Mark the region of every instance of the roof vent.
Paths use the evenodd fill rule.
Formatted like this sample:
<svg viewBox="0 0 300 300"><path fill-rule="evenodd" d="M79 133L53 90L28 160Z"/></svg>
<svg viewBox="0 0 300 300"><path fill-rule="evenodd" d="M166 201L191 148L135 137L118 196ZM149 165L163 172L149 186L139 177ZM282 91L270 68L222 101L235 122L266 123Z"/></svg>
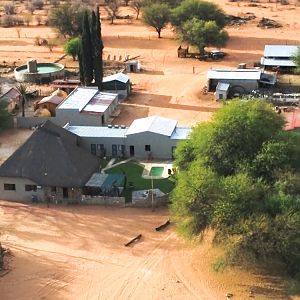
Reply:
<svg viewBox="0 0 300 300"><path fill-rule="evenodd" d="M121 125L121 128L124 129L126 128L126 125Z"/></svg>
<svg viewBox="0 0 300 300"><path fill-rule="evenodd" d="M108 128L112 128L112 125L110 124L107 125Z"/></svg>
<svg viewBox="0 0 300 300"><path fill-rule="evenodd" d="M119 125L114 125L114 128L119 128Z"/></svg>

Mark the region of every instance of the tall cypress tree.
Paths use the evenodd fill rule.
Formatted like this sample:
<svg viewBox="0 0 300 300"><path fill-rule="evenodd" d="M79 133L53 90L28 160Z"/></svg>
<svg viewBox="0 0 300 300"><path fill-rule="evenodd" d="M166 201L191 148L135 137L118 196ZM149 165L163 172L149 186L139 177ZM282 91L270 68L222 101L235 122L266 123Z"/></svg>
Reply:
<svg viewBox="0 0 300 300"><path fill-rule="evenodd" d="M83 21L83 28L81 42L81 51L80 60L81 58L80 64L82 68L83 81L82 83L87 86L91 84L93 80L94 76L93 67L93 56L92 45L90 28L89 19L89 15L88 11L85 11Z"/></svg>
<svg viewBox="0 0 300 300"><path fill-rule="evenodd" d="M96 14L97 30L97 36L99 39L99 46L100 54L99 52L100 69L100 73L101 83L103 79L103 51L104 47L102 39L101 24L100 12L100 8L101 7L97 6Z"/></svg>
<svg viewBox="0 0 300 300"><path fill-rule="evenodd" d="M99 7L97 7L97 12L98 10L97 17L94 11L92 12L91 27L92 46L93 45L92 51L93 61L93 65L95 84L98 88L100 91L101 89L103 75L102 60L103 45L100 34L101 33L99 15Z"/></svg>

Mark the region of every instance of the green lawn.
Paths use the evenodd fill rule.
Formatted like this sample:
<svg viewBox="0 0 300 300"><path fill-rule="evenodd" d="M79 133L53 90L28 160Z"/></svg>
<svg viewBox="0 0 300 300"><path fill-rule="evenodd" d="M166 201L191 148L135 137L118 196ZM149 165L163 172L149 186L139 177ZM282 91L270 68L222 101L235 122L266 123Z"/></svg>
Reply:
<svg viewBox="0 0 300 300"><path fill-rule="evenodd" d="M127 183L123 193L123 195L128 203L131 201L131 195L132 191L141 190L146 190L152 188L151 179L146 179L142 178L142 175L144 168L143 166L131 161L126 163L125 163L109 169L104 172L110 174L121 173L125 173L127 179ZM171 192L173 189L175 184L170 177L163 179L153 179L153 188L159 188L162 192L167 193Z"/></svg>

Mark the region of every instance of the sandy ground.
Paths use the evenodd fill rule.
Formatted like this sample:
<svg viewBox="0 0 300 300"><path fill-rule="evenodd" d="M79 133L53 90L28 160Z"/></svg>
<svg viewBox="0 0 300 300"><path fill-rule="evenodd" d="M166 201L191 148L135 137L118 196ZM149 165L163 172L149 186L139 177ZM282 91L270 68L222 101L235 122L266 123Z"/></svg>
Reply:
<svg viewBox="0 0 300 300"><path fill-rule="evenodd" d="M255 299L300 299L297 295L287 296L285 283L276 277L262 276L260 271L228 269L223 273L213 273L211 263L218 253L217 249L211 247L210 234L201 245L188 246L176 236L173 227L161 233L154 232L153 228L168 218L168 212L164 210L153 212L137 209L112 209L100 207L44 207L0 202L0 228L3 245L10 248L14 255L10 263L11 271L5 276L0 278L0 299L77 299L225 299L225 293L230 292L234 294L234 299L248 299L250 288L255 292ZM208 120L218 105L211 96L202 95L201 90L206 82L206 71L211 67L234 67L243 62L250 66L261 58L265 44L300 44L300 8L293 5L284 6L266 3L261 7L248 7L246 2L230 3L224 0L214 0L228 13L235 15L252 11L258 18L246 25L227 28L231 39L224 50L229 55L221 62L202 62L191 59L178 59L176 50L179 44L170 28L162 32L163 39L158 40L155 32L134 20L131 25L119 20L112 26L103 20L102 29L106 55L138 56L145 71L140 74L130 74L134 89L133 95L121 105L121 113L113 123L130 125L133 119L156 114L175 119L183 126L191 126L200 121ZM15 28L0 28L0 64L4 61L19 65L31 58L36 58L40 61L54 61L63 55L62 46L55 47L51 54L47 48L33 46L35 37L54 38L57 34L48 27L22 27L19 39ZM0 138L0 164L30 135L33 131L5 131ZM278 29L260 29L255 26L262 16L282 22L283 27ZM143 234L143 240L128 249L122 245L138 233ZM76 67L70 57L61 61L67 66Z"/></svg>
<svg viewBox="0 0 300 300"><path fill-rule="evenodd" d="M153 229L168 219L168 211L164 210L151 211L146 209L90 207L59 207L31 206L0 201L0 224L2 235L2 245L10 248L13 254L10 272L0 279L0 293L6 300L25 299L53 299L57 300L76 299L188 299L210 300L224 299L227 292L234 293L234 299L248 299L250 288L254 291L255 299L297 299L287 296L282 290L282 284L273 279L256 276L256 282L249 275L237 270L227 270L225 274L214 273L211 269L210 263L216 252L211 246L210 235L198 246L188 246L177 237L172 226L158 233ZM142 239L128 248L123 245L138 234L142 234ZM236 285L237 275L240 281Z"/></svg>

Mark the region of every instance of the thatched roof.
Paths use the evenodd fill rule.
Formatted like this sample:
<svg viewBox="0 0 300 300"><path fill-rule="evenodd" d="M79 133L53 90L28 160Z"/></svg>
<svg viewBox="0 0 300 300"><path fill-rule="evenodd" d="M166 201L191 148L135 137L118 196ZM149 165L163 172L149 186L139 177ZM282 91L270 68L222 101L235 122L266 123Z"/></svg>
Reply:
<svg viewBox="0 0 300 300"><path fill-rule="evenodd" d="M99 164L99 159L77 145L77 137L73 134L49 121L38 128L25 143L6 160L0 168L0 177L18 177L30 179L39 185L44 186L71 187L83 187L95 171L97 171Z"/></svg>

